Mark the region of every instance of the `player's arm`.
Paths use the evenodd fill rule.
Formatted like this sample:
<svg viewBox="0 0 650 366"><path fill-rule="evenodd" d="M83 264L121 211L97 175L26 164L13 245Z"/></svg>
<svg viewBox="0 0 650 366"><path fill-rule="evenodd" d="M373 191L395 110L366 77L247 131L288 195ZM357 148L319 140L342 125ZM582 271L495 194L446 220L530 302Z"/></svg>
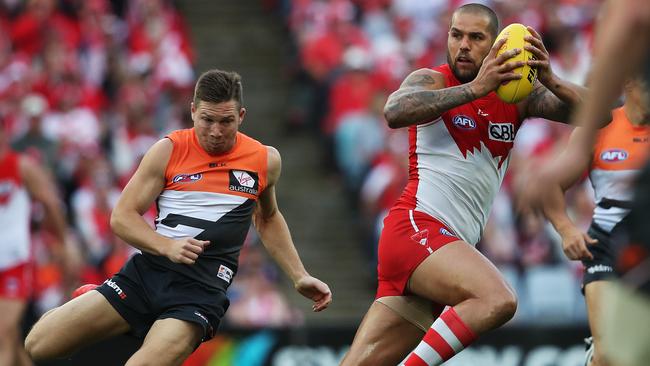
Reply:
<svg viewBox="0 0 650 366"><path fill-rule="evenodd" d="M279 153L274 147L267 147L268 155L267 186L260 195L253 218L253 222L266 249L271 256L280 266L293 282L295 288L304 296L314 301L313 310L320 311L326 308L331 301L332 297L330 289L326 284L315 278L310 276L304 267L292 240L288 226L278 207L275 192L275 186L279 179L281 168L281 158Z"/></svg>
<svg viewBox="0 0 650 366"><path fill-rule="evenodd" d="M173 143L166 138L155 143L144 156L138 168L124 189L112 213L110 223L115 234L129 244L141 250L151 254L165 256L176 263L193 264L202 252L204 247L208 242L189 238L174 240L159 234L146 222L142 215L148 210L164 188L165 182L165 170L173 149Z"/></svg>
<svg viewBox="0 0 650 366"><path fill-rule="evenodd" d="M431 122L450 109L470 102L485 95L494 90L504 81L518 79L522 76L510 72L515 68L524 65L520 63L503 63L519 51L512 49L496 58L496 53L506 39L502 39L494 44L482 65L477 76L472 82L452 87L446 87L445 77L441 73L428 69L422 69L414 71L404 80L399 89L390 95L384 108L384 115L390 128L397 128Z"/></svg>
<svg viewBox="0 0 650 366"><path fill-rule="evenodd" d="M52 248L52 255L55 261L59 263L68 276L68 280L72 280L71 276L77 275L74 273L81 264L72 257L74 253L66 250L68 235L68 227L62 203L53 180L48 173L29 157L25 156L21 156L19 162L20 173L26 188L32 199L40 203L45 211L47 221L50 229L56 238L56 242Z"/></svg>
<svg viewBox="0 0 650 366"><path fill-rule="evenodd" d="M587 234L580 230L569 217L566 210L565 192L571 187L576 184L585 170L583 165L577 164L570 167L568 171L562 176L555 179L548 180L545 184L546 189L542 205L542 210L547 219L549 220L561 237L563 250L566 256L571 260L590 259L594 258L587 248L587 244L594 244L598 241L593 239ZM585 129L577 128L572 133L569 140L569 145L574 142ZM566 148L561 155L567 154Z"/></svg>
<svg viewBox="0 0 650 366"><path fill-rule="evenodd" d="M536 59L526 61L529 66L537 68L538 76L538 81L535 83L534 88L528 98L519 103L518 107L524 118L529 117L539 117L555 121L567 123L569 122L573 109L582 102L586 94L587 89L562 79L553 73L551 68L549 54L544 45L541 36L531 27L526 27L533 36L526 36L525 39L528 43L525 48L534 55Z"/></svg>

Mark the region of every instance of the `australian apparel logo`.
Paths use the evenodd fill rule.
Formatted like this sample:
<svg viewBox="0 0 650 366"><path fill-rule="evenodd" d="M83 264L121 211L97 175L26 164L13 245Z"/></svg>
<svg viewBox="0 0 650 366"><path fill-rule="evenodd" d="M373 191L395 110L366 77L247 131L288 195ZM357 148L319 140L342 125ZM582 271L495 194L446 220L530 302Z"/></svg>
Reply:
<svg viewBox="0 0 650 366"><path fill-rule="evenodd" d="M259 187L258 176L256 172L245 171L241 170L230 170L229 177L230 177L229 184L229 190L239 192L247 193L253 195L257 195Z"/></svg>

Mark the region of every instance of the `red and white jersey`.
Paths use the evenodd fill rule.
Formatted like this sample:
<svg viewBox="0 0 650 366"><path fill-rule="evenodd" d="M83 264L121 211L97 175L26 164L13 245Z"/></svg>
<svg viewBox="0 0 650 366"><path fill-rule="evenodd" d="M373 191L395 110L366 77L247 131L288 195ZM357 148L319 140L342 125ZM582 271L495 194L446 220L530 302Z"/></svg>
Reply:
<svg viewBox="0 0 650 366"><path fill-rule="evenodd" d="M515 104L508 104L500 100L496 93L492 92L486 96L452 109L442 114L440 118L429 123L409 127L410 148L409 153L409 180L401 197L396 203L396 207L419 210L426 213L439 220L452 230L459 237L471 244L476 244L479 240L487 220L493 200L500 187L509 162L509 154L514 142L515 136L522 123ZM454 76L447 64L432 69L445 75L447 87L462 85Z"/></svg>
<svg viewBox="0 0 650 366"><path fill-rule="evenodd" d="M28 193L23 184L19 169L19 165L20 155L10 151L0 159L0 224L2 228L2 235L0 235L0 270L15 266L28 261L30 256L30 233L29 229L30 205L30 201Z"/></svg>
<svg viewBox="0 0 650 366"><path fill-rule="evenodd" d="M610 124L600 130L596 142L589 175L594 189L596 206L593 219L596 224L608 232L629 213L632 197L632 191L631 184L648 158L650 145L650 126L635 126L631 124L625 113L624 106L612 112L613 119Z"/></svg>
<svg viewBox="0 0 650 366"><path fill-rule="evenodd" d="M268 158L266 146L242 133L238 133L234 147L226 154L211 156L200 146L193 128L173 132L167 136L173 143L173 150L165 171L165 187L157 199L158 216L155 223L156 231L162 235L175 239L191 237L201 240L208 240L210 243L192 266L174 263L165 257L142 253L150 262L183 274L207 285L224 289L228 287L237 270L239 253L249 230L254 209L259 196L266 187Z"/></svg>

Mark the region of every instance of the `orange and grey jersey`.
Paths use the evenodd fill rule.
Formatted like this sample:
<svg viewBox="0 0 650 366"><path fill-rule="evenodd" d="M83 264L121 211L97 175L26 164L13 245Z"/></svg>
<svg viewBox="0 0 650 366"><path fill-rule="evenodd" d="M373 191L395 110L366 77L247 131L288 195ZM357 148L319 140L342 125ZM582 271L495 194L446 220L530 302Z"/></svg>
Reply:
<svg viewBox="0 0 650 366"><path fill-rule="evenodd" d="M152 264L161 266L183 274L208 286L226 289L237 271L239 253L249 230L256 202L267 183L267 148L259 142L241 133L237 133L235 145L228 153L211 157L199 144L194 129L177 130L167 136L173 143L173 149L165 173L165 186L157 201L158 215L155 222L157 233L174 239L193 237L200 240L210 240L209 244L193 265L172 263L167 257L142 253Z"/></svg>
<svg viewBox="0 0 650 366"><path fill-rule="evenodd" d="M613 119L611 123L600 131L597 138L589 174L595 193L596 206L593 219L596 224L608 232L628 214L631 203L632 195L631 184L642 166L647 159L650 146L650 126L635 126L631 124L626 115L623 107L613 110Z"/></svg>

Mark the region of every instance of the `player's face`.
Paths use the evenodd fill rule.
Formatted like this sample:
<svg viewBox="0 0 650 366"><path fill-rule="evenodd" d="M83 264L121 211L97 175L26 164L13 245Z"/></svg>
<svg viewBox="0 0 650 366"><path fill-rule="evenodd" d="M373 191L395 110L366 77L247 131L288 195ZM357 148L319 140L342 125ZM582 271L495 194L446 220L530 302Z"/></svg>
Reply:
<svg viewBox="0 0 650 366"><path fill-rule="evenodd" d="M492 37L488 31L489 27L489 17L478 14L459 12L452 19L452 23L448 35L448 44L447 61L457 79L463 83L470 82L476 77L484 59L490 51L493 41Z"/></svg>
<svg viewBox="0 0 650 366"><path fill-rule="evenodd" d="M639 78L628 81L625 86L625 94L626 104L629 103L635 104L641 109L650 111L650 90L647 83L642 78Z"/></svg>
<svg viewBox="0 0 650 366"><path fill-rule="evenodd" d="M240 108L236 101L232 100L226 102L216 103L200 101L196 104L192 103L191 112L197 137L200 144L209 154L214 155L221 154L229 151L234 146L237 132L246 112L245 108Z"/></svg>

